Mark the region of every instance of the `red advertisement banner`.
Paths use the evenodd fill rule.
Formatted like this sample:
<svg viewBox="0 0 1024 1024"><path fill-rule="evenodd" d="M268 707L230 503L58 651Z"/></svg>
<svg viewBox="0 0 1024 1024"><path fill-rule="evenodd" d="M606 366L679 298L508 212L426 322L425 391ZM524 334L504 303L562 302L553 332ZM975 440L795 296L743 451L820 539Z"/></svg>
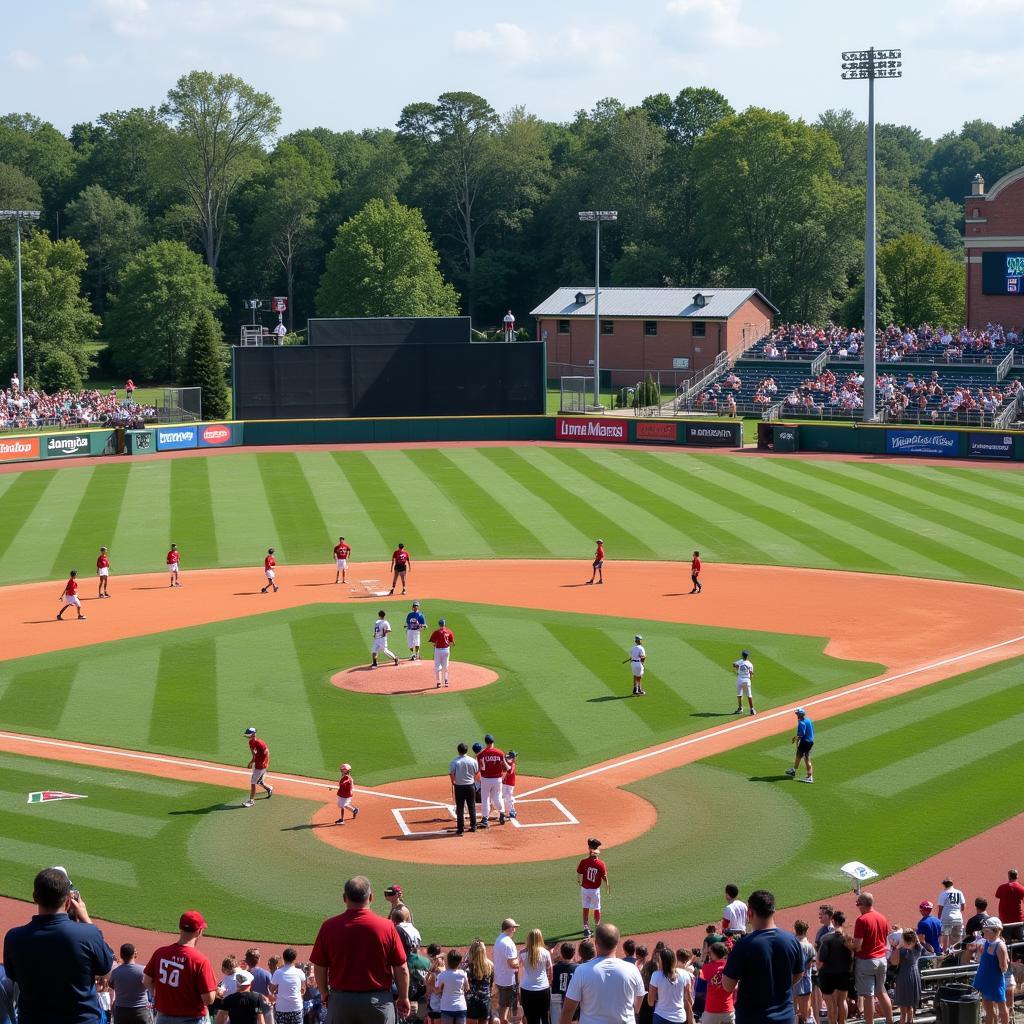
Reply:
<svg viewBox="0 0 1024 1024"><path fill-rule="evenodd" d="M636 424L636 441L677 442L677 428L675 423L651 421L641 421Z"/></svg>

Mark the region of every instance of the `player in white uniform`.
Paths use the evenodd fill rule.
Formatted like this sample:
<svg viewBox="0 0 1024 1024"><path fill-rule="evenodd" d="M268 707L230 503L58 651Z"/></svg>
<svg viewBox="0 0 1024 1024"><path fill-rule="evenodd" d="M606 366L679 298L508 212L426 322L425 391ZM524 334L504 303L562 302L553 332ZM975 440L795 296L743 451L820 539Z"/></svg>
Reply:
<svg viewBox="0 0 1024 1024"><path fill-rule="evenodd" d="M741 659L733 662L733 667L736 672L736 683L737 705L734 714L742 714L742 697L746 696L749 707L749 714L753 717L756 713L752 698L752 677L754 673L754 667L749 659L749 651L743 650L741 654Z"/></svg>
<svg viewBox="0 0 1024 1024"><path fill-rule="evenodd" d="M646 691L642 688L642 680L645 670L646 653L642 643L642 635L636 634L634 640L634 644L623 663L630 663L633 677L633 686L632 695L645 695Z"/></svg>
<svg viewBox="0 0 1024 1024"><path fill-rule="evenodd" d="M395 666L399 665L399 658L388 649L387 642L388 635L391 631L391 624L387 621L385 610L379 610L378 619L374 622L373 631L372 656L372 667L378 667L378 655L382 653L387 657L392 658Z"/></svg>

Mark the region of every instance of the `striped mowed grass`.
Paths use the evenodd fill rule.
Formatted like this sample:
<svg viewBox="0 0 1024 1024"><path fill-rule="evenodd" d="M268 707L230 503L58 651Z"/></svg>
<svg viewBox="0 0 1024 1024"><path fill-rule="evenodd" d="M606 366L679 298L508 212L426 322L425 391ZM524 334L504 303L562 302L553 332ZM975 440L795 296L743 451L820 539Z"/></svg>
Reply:
<svg viewBox="0 0 1024 1024"><path fill-rule="evenodd" d="M424 602L428 617L444 616L456 633L454 691L437 696L359 694L330 685L333 673L366 662L377 605L315 605L0 663L0 723L12 731L244 764L249 757L242 731L252 723L270 743L277 771L331 778L341 760L353 763L360 784L377 785L400 779L444 775L457 741L472 742L490 731L519 752L522 773L552 777L707 727L730 714L735 705L732 663L747 646L756 659L758 708L765 709L875 675L881 667L825 656L825 639L478 605ZM624 660L635 632L643 631L649 656L645 700L628 700L633 680ZM500 681L478 690L458 691L459 660L493 668ZM410 604L393 600L381 603L396 629L392 649L404 654L402 620Z"/></svg>
<svg viewBox="0 0 1024 1024"><path fill-rule="evenodd" d="M816 785L800 786L782 776L793 750L784 737L775 737L651 777L629 788L655 803L660 815L654 829L630 844L604 852L615 888L605 901L607 913L627 932L653 931L717 919L722 886L735 878L755 878L775 892L782 906L829 897L844 889L836 868L850 858L862 859L884 874L898 871L1018 812L1016 795L1024 781L1024 753L1017 688L1024 660L1016 658L824 722L815 752ZM22 897L40 863L69 863L95 914L162 929L181 912L181 892L203 910L215 934L310 942L343 878L360 871L379 881L399 879L414 899L419 928L444 943L466 943L508 911L551 938L578 932L578 893L573 876L577 858L501 867L425 865L354 856L319 842L307 824L316 805L299 799L260 801L255 813L239 810L238 790L0 754L0 889ZM44 787L89 793L89 800L28 806L24 794ZM260 880L245 870L247 851L259 851ZM571 802L571 787L558 795Z"/></svg>
<svg viewBox="0 0 1024 1024"><path fill-rule="evenodd" d="M7 583L61 577L72 565L89 574L98 546L109 546L115 574L160 569L169 541L180 544L184 569L257 564L267 546L274 546L282 565L330 560L331 545L340 533L353 545L353 561L386 559L398 540L406 544L415 559L500 557L589 558L597 535L605 539L611 572L616 559L685 559L699 547L712 575L714 562L791 565L911 575L1019 587L1024 568L1024 481L1016 474L992 469L802 459L789 461L687 453L525 446L372 451L268 452L94 465L0 475L0 578Z"/></svg>

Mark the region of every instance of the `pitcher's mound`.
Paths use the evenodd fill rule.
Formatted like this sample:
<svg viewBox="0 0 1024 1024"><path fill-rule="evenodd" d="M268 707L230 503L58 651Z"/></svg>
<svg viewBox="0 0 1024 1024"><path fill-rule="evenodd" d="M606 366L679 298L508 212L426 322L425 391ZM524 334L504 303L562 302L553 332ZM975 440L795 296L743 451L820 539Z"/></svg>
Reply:
<svg viewBox="0 0 1024 1024"><path fill-rule="evenodd" d="M335 674L331 679L333 685L353 692L392 695L417 694L439 694L463 691L488 685L498 680L497 674L490 669L476 665L452 661L449 665L449 687L437 689L432 658L412 662L403 659L396 667L392 661L381 660L379 667L359 666Z"/></svg>

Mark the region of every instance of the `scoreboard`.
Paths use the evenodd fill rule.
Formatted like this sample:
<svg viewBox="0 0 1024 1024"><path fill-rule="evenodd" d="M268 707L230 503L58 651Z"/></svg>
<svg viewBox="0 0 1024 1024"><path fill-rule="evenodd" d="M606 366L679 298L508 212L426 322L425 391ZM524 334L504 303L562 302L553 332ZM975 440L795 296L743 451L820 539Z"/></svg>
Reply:
<svg viewBox="0 0 1024 1024"><path fill-rule="evenodd" d="M1024 252L984 252L982 256L982 293L988 295L1024 295Z"/></svg>

